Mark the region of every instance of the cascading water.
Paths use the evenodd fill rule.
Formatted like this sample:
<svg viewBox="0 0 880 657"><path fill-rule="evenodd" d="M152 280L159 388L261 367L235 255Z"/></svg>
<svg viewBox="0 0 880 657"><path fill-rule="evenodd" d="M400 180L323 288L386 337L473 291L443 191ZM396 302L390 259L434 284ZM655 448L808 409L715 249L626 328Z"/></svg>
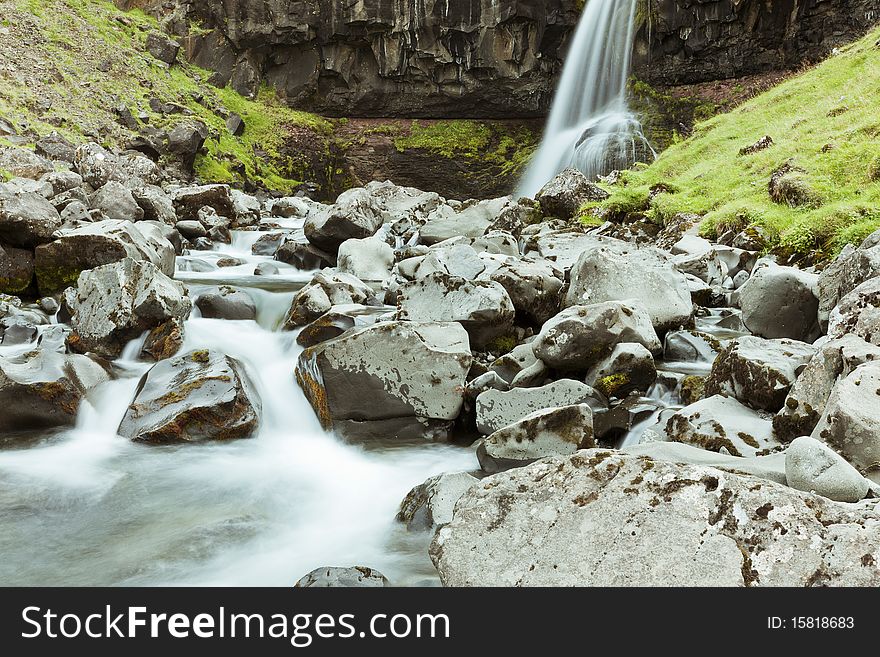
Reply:
<svg viewBox="0 0 880 657"><path fill-rule="evenodd" d="M572 43L542 143L521 183L519 192L521 196L534 196L546 182L565 168L575 167L592 179L616 169L623 169L642 159L653 158L655 154L643 134L639 120L628 108L626 96L627 81L630 69L637 0L589 0Z"/></svg>

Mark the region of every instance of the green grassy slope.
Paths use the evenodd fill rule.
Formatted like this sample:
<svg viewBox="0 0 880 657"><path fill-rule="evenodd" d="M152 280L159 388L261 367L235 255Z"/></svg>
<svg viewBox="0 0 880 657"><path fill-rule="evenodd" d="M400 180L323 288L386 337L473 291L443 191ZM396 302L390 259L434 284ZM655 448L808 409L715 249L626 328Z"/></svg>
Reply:
<svg viewBox="0 0 880 657"><path fill-rule="evenodd" d="M816 66L727 113L698 124L692 137L667 149L653 165L625 173L619 184L609 188L613 196L600 206L618 213L643 212L656 222L664 222L678 212L704 214L703 233L712 236L731 228L760 227L766 236L768 249L802 261L821 261L833 255L849 242L858 242L880 226L880 50L880 28ZM772 201L767 187L772 174L787 163L800 170L795 177L810 199L797 206ZM740 155L740 150L767 135L773 139L774 146L749 155ZM597 206L589 206L584 211L589 215Z"/></svg>

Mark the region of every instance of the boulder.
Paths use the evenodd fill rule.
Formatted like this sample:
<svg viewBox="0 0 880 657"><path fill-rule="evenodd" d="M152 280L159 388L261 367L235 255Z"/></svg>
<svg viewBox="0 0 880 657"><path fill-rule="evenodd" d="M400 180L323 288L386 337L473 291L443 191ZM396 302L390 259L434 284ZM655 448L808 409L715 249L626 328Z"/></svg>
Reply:
<svg viewBox="0 0 880 657"><path fill-rule="evenodd" d="M275 259L295 267L301 270L318 270L336 265L336 260L334 256L314 247L310 244L292 240L286 240L280 245L275 253Z"/></svg>
<svg viewBox="0 0 880 657"><path fill-rule="evenodd" d="M467 244L451 244L444 247L442 243L431 248L425 256L420 258L411 278L416 279L423 278L433 273L441 273L469 280L475 280L487 267L475 249ZM400 268L402 274L405 268Z"/></svg>
<svg viewBox="0 0 880 657"><path fill-rule="evenodd" d="M167 151L177 157L187 171L191 170L196 157L202 149L209 134L208 127L200 121L184 120L174 126L168 134Z"/></svg>
<svg viewBox="0 0 880 657"><path fill-rule="evenodd" d="M232 207L232 212L231 217L232 222L231 227L237 229L245 228L255 226L259 223L261 216L261 204L258 199L237 189L231 189Z"/></svg>
<svg viewBox="0 0 880 657"><path fill-rule="evenodd" d="M44 429L74 425L80 403L90 390L111 379L108 370L96 361L86 356L78 355L68 355L45 349L38 349L10 357L0 356L0 404L5 409L0 416L0 432Z"/></svg>
<svg viewBox="0 0 880 657"><path fill-rule="evenodd" d="M207 231L200 221L194 220L184 220L176 223L175 228L183 237L189 240L195 240L199 238L207 237Z"/></svg>
<svg viewBox="0 0 880 657"><path fill-rule="evenodd" d="M812 433L812 437L828 444L873 481L880 483L880 412L880 362L868 362L858 367L835 385L819 422Z"/></svg>
<svg viewBox="0 0 880 657"><path fill-rule="evenodd" d="M647 393L657 380L657 370L651 352L640 343L620 343L615 345L611 353L591 367L585 378L585 383L609 398L615 397L621 399L633 392Z"/></svg>
<svg viewBox="0 0 880 657"><path fill-rule="evenodd" d="M525 254L535 256L551 262L561 271L566 272L571 270L585 252L599 248L606 245L615 245L619 242L610 238L593 235L580 230L567 229L563 230L553 230L547 229L535 235L530 235L526 241Z"/></svg>
<svg viewBox="0 0 880 657"><path fill-rule="evenodd" d="M101 266L81 273L75 288L65 297L71 316L70 323L73 331L69 341L71 348L81 352L93 352L108 358L118 358L128 342L169 321L182 322L191 312L191 303L182 284L169 278L152 263L127 258L122 261Z"/></svg>
<svg viewBox="0 0 880 657"><path fill-rule="evenodd" d="M587 403L569 406L543 409L530 414L518 421L493 433L479 444L477 455L482 470L490 474L527 465L541 458L572 454L581 449L588 449L595 446L593 430L593 411Z"/></svg>
<svg viewBox="0 0 880 657"><path fill-rule="evenodd" d="M785 451L785 470L788 485L800 491L811 492L835 501L852 503L860 501L869 493L869 482L849 463L825 444L810 437L799 437L793 441Z"/></svg>
<svg viewBox="0 0 880 657"><path fill-rule="evenodd" d="M319 568L309 573L296 582L295 588L362 588L385 587L392 586L387 578L377 570L362 566L348 567L327 567Z"/></svg>
<svg viewBox="0 0 880 657"><path fill-rule="evenodd" d="M445 204L439 206L428 215L427 220L420 230L420 240L422 244L433 245L455 237L463 237L474 239L482 236L489 230L492 223L505 208L513 202L508 196L502 198L477 202L471 202L455 207Z"/></svg>
<svg viewBox="0 0 880 657"><path fill-rule="evenodd" d="M713 363L724 347L719 340L710 334L692 330L684 330L682 331L672 331L666 334L664 340L663 359L667 362L694 363Z"/></svg>
<svg viewBox="0 0 880 657"><path fill-rule="evenodd" d="M853 335L857 336L874 345L880 346L880 276L866 281L858 286L851 292L844 296L830 314L828 325L828 336L833 339Z"/></svg>
<svg viewBox="0 0 880 657"><path fill-rule="evenodd" d="M56 239L35 249L35 266L38 285L42 294L52 294L74 284L82 271L128 258L151 263L166 276L173 276L175 267L175 250L173 245L153 227L119 220L105 220L73 229L62 229L56 233Z"/></svg>
<svg viewBox="0 0 880 657"><path fill-rule="evenodd" d="M507 292L516 310L517 317L522 319L524 323L539 327L556 315L559 310L560 292L563 286L563 274L549 261L526 258L520 259L509 259L492 273L490 279L500 284Z"/></svg>
<svg viewBox="0 0 880 657"><path fill-rule="evenodd" d="M670 441L689 444L709 451L727 453L733 456L752 457L780 445L773 437L770 416L755 411L732 398L716 395L701 400L678 411L667 421L666 434Z"/></svg>
<svg viewBox="0 0 880 657"><path fill-rule="evenodd" d="M851 245L847 245L837 258L820 273L818 281L819 309L819 322L822 329L827 330L829 316L831 312L843 298L864 282L880 275L880 245L863 244L859 249Z"/></svg>
<svg viewBox="0 0 880 657"><path fill-rule="evenodd" d="M256 320L256 307L252 298L247 292L222 285L217 292L209 292L201 295L196 299L195 304L203 318L231 320Z"/></svg>
<svg viewBox="0 0 880 657"><path fill-rule="evenodd" d="M773 482L704 466L684 465L604 450L591 450L564 457L556 457L485 479L465 493L456 506L453 521L438 530L429 553L445 586L812 586L818 584L842 586L880 586L880 564L869 556L880 551L880 512L867 505L853 507L814 497Z"/></svg>
<svg viewBox="0 0 880 657"><path fill-rule="evenodd" d="M402 523L411 531L421 531L432 530L451 521L455 504L460 497L470 488L480 481L469 473L445 473L431 478L411 490L402 502L396 519Z"/></svg>
<svg viewBox="0 0 880 657"><path fill-rule="evenodd" d="M511 387L529 387L538 384L547 378L548 370L544 363L536 357L530 343L516 346L511 352L500 357L493 362L490 369L494 372Z"/></svg>
<svg viewBox="0 0 880 657"><path fill-rule="evenodd" d="M336 203L320 213L308 216L304 224L305 235L311 244L322 250L335 254L341 244L350 239L360 239L372 237L384 223L382 210L376 200L365 188L355 188L345 192L338 197Z"/></svg>
<svg viewBox="0 0 880 657"><path fill-rule="evenodd" d="M757 410L779 411L783 406L789 391L795 382L799 373L807 364L816 352L816 348L810 344L786 339L769 340L753 336L745 336L730 342L716 359L706 383L705 392L707 396L720 394L731 396Z"/></svg>
<svg viewBox="0 0 880 657"><path fill-rule="evenodd" d="M112 179L118 179L117 166L117 157L96 143L90 142L76 148L74 160L75 168L84 181L95 189L99 189Z"/></svg>
<svg viewBox="0 0 880 657"><path fill-rule="evenodd" d="M170 65L176 61L181 45L164 34L160 32L155 31L148 34L145 41L145 48L151 55L160 61Z"/></svg>
<svg viewBox="0 0 880 657"><path fill-rule="evenodd" d="M118 434L137 442L156 444L184 443L245 438L253 436L259 425L261 408L260 401L242 365L236 360L219 352L202 350L191 352L157 363L140 380L137 391L118 428Z"/></svg>
<svg viewBox="0 0 880 657"><path fill-rule="evenodd" d="M627 243L611 240L601 246L584 251L572 269L570 286L564 300L565 307L625 300L638 300L649 315L656 330L662 332L690 324L694 310L686 277L673 266L659 250L648 248L637 248Z"/></svg>
<svg viewBox="0 0 880 657"><path fill-rule="evenodd" d="M0 146L0 170L6 171L13 176L33 179L37 179L54 169L53 165L47 160L29 149L10 146Z"/></svg>
<svg viewBox="0 0 880 657"><path fill-rule="evenodd" d="M374 299L374 293L372 289L354 276L326 270L315 275L310 283L301 289L294 298L284 321L285 330L291 330L314 321L337 305L364 304Z"/></svg>
<svg viewBox="0 0 880 657"><path fill-rule="evenodd" d="M467 334L459 324L451 323L382 322L360 330L349 331L337 338L307 349L300 355L295 375L323 426L350 438L364 437L376 432L384 433L386 438L423 438L432 433L444 435L461 410L466 379L472 360Z"/></svg>
<svg viewBox="0 0 880 657"><path fill-rule="evenodd" d="M761 337L770 339L787 338L811 343L819 337L818 314L818 276L794 268L768 264L756 268L749 280L738 291L743 322L750 332Z"/></svg>
<svg viewBox="0 0 880 657"><path fill-rule="evenodd" d="M14 247L32 249L41 244L51 241L53 233L62 226L62 222L59 213L50 202L38 194L32 193L13 193L0 183L0 241Z"/></svg>
<svg viewBox="0 0 880 657"><path fill-rule="evenodd" d="M144 219L144 212L129 189L117 181L109 181L94 194L91 199L91 208L101 210L108 219L135 222Z"/></svg>
<svg viewBox="0 0 880 657"><path fill-rule="evenodd" d="M193 186L180 188L172 193L172 201L179 220L198 220L200 211L206 207L213 209L216 215L229 218L233 216L233 203L232 190L228 185L220 184Z"/></svg>
<svg viewBox="0 0 880 657"><path fill-rule="evenodd" d="M35 144L35 153L50 160L62 161L71 164L75 163L76 150L76 146L69 141L57 132L53 131L41 138Z"/></svg>
<svg viewBox="0 0 880 657"><path fill-rule="evenodd" d="M683 273L692 275L709 285L721 285L728 275L728 265L720 259L716 250L712 249L703 253L693 254L683 254L672 257L672 261L676 269Z"/></svg>
<svg viewBox="0 0 880 657"><path fill-rule="evenodd" d="M808 363L799 374L786 399L783 408L773 419L774 432L780 440L789 441L797 437L811 434L823 414L829 397L835 385L841 376L848 376L857 366L873 360L880 361L880 348L869 344L856 335L847 335L842 338L831 340L821 345Z"/></svg>
<svg viewBox="0 0 880 657"><path fill-rule="evenodd" d="M0 294L19 294L30 288L34 275L34 262L33 253L29 250L0 245Z"/></svg>
<svg viewBox="0 0 880 657"><path fill-rule="evenodd" d="M177 216L172 199L160 187L153 185L140 185L132 188L131 193L135 201L143 212L143 220L160 222L173 227L177 222Z"/></svg>
<svg viewBox="0 0 880 657"><path fill-rule="evenodd" d="M533 413L544 409L586 404L595 410L604 408L605 402L592 388L581 382L569 379L560 379L544 386L533 388L518 388L507 391L489 388L477 396L475 408L477 428L481 434L488 435L514 424Z"/></svg>
<svg viewBox="0 0 880 657"><path fill-rule="evenodd" d="M471 346L479 349L489 346L492 341L509 333L513 326L515 311L513 304L505 289L498 283L491 281L470 281L440 273L434 273L424 278L404 284L398 294L398 309L397 318L404 321L429 322L459 322L469 333Z"/></svg>
<svg viewBox="0 0 880 657"><path fill-rule="evenodd" d="M649 352L659 354L662 348L649 316L640 304L631 304L627 302L606 302L583 306L574 306L566 309L544 324L533 344L534 354L550 367L565 371L586 371L610 354L618 343L638 343L645 347Z"/></svg>
<svg viewBox="0 0 880 657"><path fill-rule="evenodd" d="M392 268L394 264L394 251L388 244L379 238L372 237L363 239L350 239L340 245L338 253L338 270L343 273L349 274L365 282L384 282L390 277Z"/></svg>
<svg viewBox="0 0 880 657"><path fill-rule="evenodd" d="M545 216L569 219L576 215L583 204L589 201L601 201L610 197L607 192L592 182L582 173L578 169L568 168L557 175L540 190L536 197Z"/></svg>

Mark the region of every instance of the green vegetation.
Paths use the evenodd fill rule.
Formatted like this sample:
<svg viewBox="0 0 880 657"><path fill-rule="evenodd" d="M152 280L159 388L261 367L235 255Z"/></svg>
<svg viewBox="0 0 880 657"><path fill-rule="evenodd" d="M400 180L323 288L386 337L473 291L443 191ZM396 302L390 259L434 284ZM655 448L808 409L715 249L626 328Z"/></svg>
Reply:
<svg viewBox="0 0 880 657"><path fill-rule="evenodd" d="M836 254L846 243L857 243L880 226L880 97L875 86L880 70L880 50L876 46L879 29L816 67L786 81L727 114L720 115L698 124L692 137L667 149L654 164L623 173L619 184L608 187L612 195L607 201L586 206L582 212L590 216L597 210L628 213L639 212L662 224L677 213L688 212L704 215L702 231L711 237L730 229L741 230L751 225L760 229L772 251L804 261L822 261ZM778 203L771 198L769 186L771 175L785 168L791 173ZM757 142L767 134L774 140L774 145L743 156L739 151ZM790 190L809 202L786 202Z"/></svg>

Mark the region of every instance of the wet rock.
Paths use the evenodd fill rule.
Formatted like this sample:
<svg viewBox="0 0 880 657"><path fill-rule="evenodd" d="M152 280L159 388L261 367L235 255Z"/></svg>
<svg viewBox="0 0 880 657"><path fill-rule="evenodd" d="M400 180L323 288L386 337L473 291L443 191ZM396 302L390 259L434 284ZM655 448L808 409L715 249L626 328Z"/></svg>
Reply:
<svg viewBox="0 0 880 657"><path fill-rule="evenodd" d="M327 270L315 275L310 283L301 289L294 298L284 321L285 330L291 330L314 321L330 310L333 306L353 304L366 304L374 299L374 292L370 287L351 275Z"/></svg>
<svg viewBox="0 0 880 657"><path fill-rule="evenodd" d="M491 370L512 387L529 387L538 384L546 379L548 372L546 365L536 357L530 344L516 346L510 353L496 359L491 366Z"/></svg>
<svg viewBox="0 0 880 657"><path fill-rule="evenodd" d="M650 317L655 329L659 331L674 329L690 324L693 312L693 305L687 280L658 250L647 248L637 249L629 244L609 239L603 246L585 251L572 269L570 286L564 300L564 306L586 305L626 299L639 301Z"/></svg>
<svg viewBox="0 0 880 657"><path fill-rule="evenodd" d="M57 239L36 249L35 256L35 265L37 281L42 295L59 291L74 284L82 271L128 258L152 263L166 276L173 276L175 263L175 250L173 245L153 228L117 220L103 220L80 228L59 230L56 234Z"/></svg>
<svg viewBox="0 0 880 657"><path fill-rule="evenodd" d="M275 259L305 271L316 270L334 266L337 260L334 256L314 247L310 244L298 242L293 240L287 240L279 246L275 255Z"/></svg>
<svg viewBox="0 0 880 657"><path fill-rule="evenodd" d="M863 499L869 491L869 482L849 463L825 444L809 437L799 437L793 441L785 451L785 463L786 477L788 485L798 490L814 493L835 501L853 503Z"/></svg>
<svg viewBox="0 0 880 657"><path fill-rule="evenodd" d="M432 530L451 521L455 504L464 493L479 482L477 478L467 473L445 473L431 478L411 490L404 499L397 515L397 520L402 523L411 531L423 531Z"/></svg>
<svg viewBox="0 0 880 657"><path fill-rule="evenodd" d="M609 408L596 411L593 418L593 427L596 440L608 443L614 443L621 440L640 423L651 418L659 410L656 402L641 397L638 392L634 392Z"/></svg>
<svg viewBox="0 0 880 657"><path fill-rule="evenodd" d="M337 567L329 567L319 568L302 577L295 585L296 588L358 588L387 587L392 586L387 578L378 571L364 566L356 566L351 568Z"/></svg>
<svg viewBox="0 0 880 657"><path fill-rule="evenodd" d="M131 191L119 182L109 181L92 196L91 203L92 208L101 210L108 219L135 222L144 219L144 211L137 203Z"/></svg>
<svg viewBox="0 0 880 657"><path fill-rule="evenodd" d="M274 276L280 274L280 269L275 265L271 263L260 263L255 267L254 272L254 276Z"/></svg>
<svg viewBox="0 0 880 657"><path fill-rule="evenodd" d="M635 391L646 393L657 380L657 371L652 354L640 343L620 343L615 345L611 353L593 366L586 374L585 383L607 397L623 398Z"/></svg>
<svg viewBox="0 0 880 657"><path fill-rule="evenodd" d="M350 239L360 239L372 237L384 223L383 213L375 198L364 188L356 188L347 191L340 195L335 204L322 213L308 216L304 224L305 235L311 244L322 250L335 254L341 244Z"/></svg>
<svg viewBox="0 0 880 657"><path fill-rule="evenodd" d="M593 431L593 412L588 404L543 409L530 414L518 421L491 434L478 446L477 455L483 472L494 473L527 465L541 458L572 454L581 449L588 449L595 446Z"/></svg>
<svg viewBox="0 0 880 657"><path fill-rule="evenodd" d="M816 348L808 344L786 339L768 340L752 336L745 336L730 342L716 359L706 383L706 395L721 394L731 396L757 410L779 411L783 406L788 393L801 371L815 354Z"/></svg>
<svg viewBox="0 0 880 657"><path fill-rule="evenodd" d="M597 185L593 183L582 173L576 169L569 168L564 170L547 183L539 192L536 197L545 216L568 219L576 215L583 204L589 201L600 201L608 198L609 194Z"/></svg>
<svg viewBox="0 0 880 657"><path fill-rule="evenodd" d="M331 310L304 327L297 337L297 343L304 347L311 347L340 336L347 331L354 328L357 323L355 318L347 314Z"/></svg>
<svg viewBox="0 0 880 657"><path fill-rule="evenodd" d="M518 316L526 322L535 326L541 326L559 312L559 300L563 282L563 275L550 261L525 258L508 260L490 275L492 280L502 285L512 300Z"/></svg>
<svg viewBox="0 0 880 657"><path fill-rule="evenodd" d="M869 362L860 366L836 384L829 398L819 423L811 434L813 438L827 443L874 482L880 483L880 433L876 430L880 423L880 362Z"/></svg>
<svg viewBox="0 0 880 657"><path fill-rule="evenodd" d="M663 359L668 362L713 363L723 348L721 342L709 334L691 330L673 331L666 334L664 341Z"/></svg>
<svg viewBox="0 0 880 657"><path fill-rule="evenodd" d="M531 414L544 409L564 406L588 404L595 410L605 408L605 402L592 388L581 382L569 379L560 379L544 386L533 388L518 388L507 391L491 389L481 393L476 399L476 425L481 434L488 435L513 424Z"/></svg>
<svg viewBox="0 0 880 657"><path fill-rule="evenodd" d="M34 273L34 261L32 252L28 249L22 249L0 245L0 294L18 294L23 292L31 286Z"/></svg>
<svg viewBox="0 0 880 657"><path fill-rule="evenodd" d="M811 434L821 418L834 386L841 376L848 376L857 366L873 360L880 361L880 348L869 344L856 335L847 335L842 338L829 341L819 347L815 354L801 372L786 398L783 408L773 419L774 430L779 440L790 441L797 437Z"/></svg>
<svg viewBox="0 0 880 657"><path fill-rule="evenodd" d="M246 292L225 286L221 286L217 293L211 292L200 295L195 302L203 318L231 320L254 320L256 316L256 306L250 295Z"/></svg>
<svg viewBox="0 0 880 657"><path fill-rule="evenodd" d="M739 291L739 304L743 312L742 319L749 331L758 336L770 339L779 338L788 338L812 343L820 334L818 323L818 298L817 294L818 276L806 273L794 268L769 264L756 269L749 280Z"/></svg>
<svg viewBox="0 0 880 657"><path fill-rule="evenodd" d="M15 247L32 249L40 244L51 241L53 233L62 225L60 215L53 205L40 195L32 193L12 193L4 185L0 184L0 239L6 244Z"/></svg>
<svg viewBox="0 0 880 657"><path fill-rule="evenodd" d="M148 34L145 41L145 47L147 51L158 60L170 65L176 61L181 45L163 33L154 31Z"/></svg>
<svg viewBox="0 0 880 657"><path fill-rule="evenodd" d="M134 398L118 428L118 434L134 441L155 444L182 443L237 439L251 437L259 426L261 408L259 399L240 362L219 352L203 350L190 352L169 360L161 361L150 369L141 380Z"/></svg>
<svg viewBox="0 0 880 657"><path fill-rule="evenodd" d="M383 322L367 328L348 332L337 338L306 349L300 357L296 370L297 381L305 393L323 426L352 439L372 434L378 424L388 439L413 437L423 439L429 432L444 435L461 410L466 379L472 360L467 334L457 323Z"/></svg>
<svg viewBox="0 0 880 657"><path fill-rule="evenodd" d="M12 357L0 357L0 404L5 409L0 415L0 431L8 432L74 425L79 405L90 389L111 379L108 373L100 364L86 356L60 354L52 350L39 349Z"/></svg>
<svg viewBox="0 0 880 657"><path fill-rule="evenodd" d="M468 332L472 346L479 349L487 346L494 340L509 333L512 329L515 312L513 304L505 289L499 284L492 281L470 281L440 273L434 273L422 279L404 284L398 294L398 319L406 321L458 321Z"/></svg>
<svg viewBox="0 0 880 657"><path fill-rule="evenodd" d="M709 467L677 464L605 450L592 450L555 458L488 478L465 493L457 504L453 521L438 531L429 552L445 586L807 586L816 584L877 586L880 582L880 568L874 559L862 559L880 549L880 515L869 506L849 507L811 496L773 482ZM805 536L814 542L805 550Z"/></svg>
<svg viewBox="0 0 880 657"><path fill-rule="evenodd" d="M254 243L251 248L251 252L253 255L274 257L278 249L285 239L288 234L284 232L275 232L261 235Z"/></svg>
<svg viewBox="0 0 880 657"><path fill-rule="evenodd" d="M481 237L489 230L492 223L503 211L513 203L509 196L497 199L466 204L454 208L449 205L441 205L429 214L427 220L420 230L420 239L422 244L433 245L455 237L464 237L474 239Z"/></svg>
<svg viewBox="0 0 880 657"><path fill-rule="evenodd" d="M674 256L672 261L676 269L686 274L690 274L710 285L720 285L728 276L728 265L721 260L716 250L712 249L706 252L691 255L685 254Z"/></svg>
<svg viewBox="0 0 880 657"><path fill-rule="evenodd" d="M617 344L625 342L640 344L652 353L660 353L662 349L647 312L639 305L617 302L607 302L584 306L573 306L563 311L544 324L533 344L535 355L550 367L565 371L585 371L610 354Z"/></svg>
<svg viewBox="0 0 880 657"><path fill-rule="evenodd" d="M392 268L394 264L394 250L386 243L380 239L373 237L364 239L350 239L340 245L338 253L338 268L340 272L350 274L365 282L384 282L390 277Z"/></svg>
<svg viewBox="0 0 880 657"><path fill-rule="evenodd" d="M66 299L71 315L70 323L73 330L69 343L72 349L81 352L93 352L108 358L118 358L128 342L148 331L172 319L182 321L190 314L191 303L182 284L169 278L152 263L127 259L80 273L76 287Z"/></svg>
<svg viewBox="0 0 880 657"><path fill-rule="evenodd" d="M261 214L261 202L255 197L236 189L231 189L232 206L231 223L231 228L238 229L255 226L259 223Z"/></svg>
<svg viewBox="0 0 880 657"><path fill-rule="evenodd" d="M5 346L26 344L35 341L37 337L37 327L33 324L19 317L7 317L0 320L0 343Z"/></svg>
<svg viewBox="0 0 880 657"><path fill-rule="evenodd" d="M172 318L150 330L146 335L140 357L146 360L162 361L172 357L182 349L184 336L183 320L178 318Z"/></svg>
<svg viewBox="0 0 880 657"><path fill-rule="evenodd" d="M772 424L769 416L753 410L732 398L716 395L701 400L675 413L667 422L666 433L670 441L690 444L710 451L726 453L734 456L753 457L760 452L780 445L772 436Z"/></svg>
<svg viewBox="0 0 880 657"><path fill-rule="evenodd" d="M193 240L207 236L207 231L200 221L194 220L184 220L176 223L175 227L183 237L189 240Z"/></svg>
<svg viewBox="0 0 880 657"><path fill-rule="evenodd" d="M860 337L872 344L880 346L880 277L869 280L856 287L853 291L844 296L830 314L828 325L828 336L833 339L853 335Z"/></svg>

